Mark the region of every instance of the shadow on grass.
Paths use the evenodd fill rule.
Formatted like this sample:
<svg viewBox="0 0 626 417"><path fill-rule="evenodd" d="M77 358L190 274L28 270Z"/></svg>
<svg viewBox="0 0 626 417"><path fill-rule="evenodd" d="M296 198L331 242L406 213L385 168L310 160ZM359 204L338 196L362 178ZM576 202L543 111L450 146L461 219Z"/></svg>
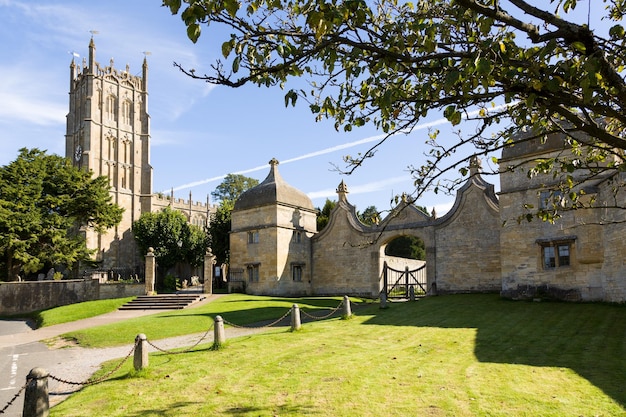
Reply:
<svg viewBox="0 0 626 417"><path fill-rule="evenodd" d="M272 415L277 416L286 414L291 415L305 415L320 411L310 407L302 406L276 405L277 406L259 407L236 407L225 410L225 414L236 416L245 415Z"/></svg>
<svg viewBox="0 0 626 417"><path fill-rule="evenodd" d="M479 361L486 362L570 368L599 388L621 405L626 407L626 330L626 306L603 304L578 304L551 302L526 302L505 300L496 295L451 295L421 299L417 302L392 303L388 309L369 308L362 312L374 315L363 324L374 325L450 328L470 328L477 329L474 352Z"/></svg>
<svg viewBox="0 0 626 417"><path fill-rule="evenodd" d="M246 326L257 327L264 326L286 315L288 316L276 324L282 326L289 323L292 304L297 304L302 312L307 313L314 317L322 317L326 318L326 315L336 309L338 310L330 317L341 316L342 312L341 305L343 299L325 298L267 298L273 302L283 302L288 303L284 306L276 306L256 307L248 309L243 309L237 308L233 310L225 309L226 311L197 312L190 310L186 313L159 314L155 319L163 319L183 317L207 317L213 319L218 315L222 317L225 321L241 326ZM221 303L227 306L230 304L246 304L250 303L255 306L259 305L259 298L251 298L249 299L240 299L224 301ZM307 322L312 320L309 317L303 316L301 322Z"/></svg>
<svg viewBox="0 0 626 417"><path fill-rule="evenodd" d="M126 414L127 417L155 416L170 416L172 417L180 415L180 412L187 411L189 407L199 407L203 402L188 402L179 402L168 405L167 409L144 409L134 412Z"/></svg>
<svg viewBox="0 0 626 417"><path fill-rule="evenodd" d="M235 407L224 410L223 414L235 416L248 415L281 415L285 414L294 415L305 415L313 413L315 411L308 407L281 405L283 406L253 407ZM201 402L179 402L170 406L166 409L145 409L132 413L126 415L130 417L151 416L176 416L183 412L187 412L189 407L200 407Z"/></svg>

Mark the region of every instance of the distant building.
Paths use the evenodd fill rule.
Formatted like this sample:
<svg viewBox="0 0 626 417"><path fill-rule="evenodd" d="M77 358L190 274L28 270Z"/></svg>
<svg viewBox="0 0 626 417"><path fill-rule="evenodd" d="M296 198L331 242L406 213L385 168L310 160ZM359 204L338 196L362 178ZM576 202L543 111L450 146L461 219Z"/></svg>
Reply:
<svg viewBox="0 0 626 417"><path fill-rule="evenodd" d="M150 163L150 117L148 113L148 62L144 57L141 76L132 75L128 64L124 70L116 69L112 58L108 66L102 66L95 60L96 48L92 38L89 44L89 56L79 65L73 59L70 65L70 87L66 134L66 157L71 158L74 164L99 176L107 176L110 180L113 202L125 209L120 225L101 235L89 228L83 228L88 248L97 250L95 257L100 269L122 269L133 270L140 269L144 261L144 254L139 254L131 232L132 223L140 218L142 213L158 211L169 206L184 213L190 223L200 226L207 225L210 211L214 209L208 202L193 202L190 193L189 200L174 199L173 192L168 196L153 193L153 169Z"/></svg>

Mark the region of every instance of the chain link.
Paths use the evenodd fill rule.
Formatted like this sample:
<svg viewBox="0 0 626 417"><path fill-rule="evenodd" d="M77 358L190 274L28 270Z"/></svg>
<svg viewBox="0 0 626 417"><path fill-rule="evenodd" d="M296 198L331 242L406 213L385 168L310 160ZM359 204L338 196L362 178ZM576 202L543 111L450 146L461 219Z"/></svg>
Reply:
<svg viewBox="0 0 626 417"><path fill-rule="evenodd" d="M213 322L210 327L207 330L196 343L184 350L180 351L174 351L161 348L152 343L151 341L147 339L147 343L155 349L163 353L170 354L177 354L188 353L190 352L202 342L207 336L211 330L214 326Z"/></svg>
<svg viewBox="0 0 626 417"><path fill-rule="evenodd" d="M222 319L224 323L236 328L249 329L259 329L268 328L273 326L277 324L287 317L291 313L291 309L289 309L283 316L273 322L272 322L268 324L256 326L248 326L238 325L228 321L226 319Z"/></svg>
<svg viewBox="0 0 626 417"><path fill-rule="evenodd" d="M338 306L336 308L332 309L330 313L326 315L322 316L315 316L307 313L303 310L301 308L301 312L304 316L313 320L320 320L328 318L335 314L342 306L343 304L343 299Z"/></svg>
<svg viewBox="0 0 626 417"><path fill-rule="evenodd" d="M47 377L58 382L70 385L74 385L87 386L94 385L102 382L108 378L114 373L120 369L121 367L129 358L134 352L137 346L137 340L128 354L119 362L115 368L106 374L99 378L94 380L90 379L83 382L77 382L65 380L61 378L49 374Z"/></svg>
<svg viewBox="0 0 626 417"><path fill-rule="evenodd" d="M5 406L4 408L0 409L0 414L4 414L5 412L21 394L26 388L28 384L31 381L27 381L25 385L23 385L20 389L13 397Z"/></svg>

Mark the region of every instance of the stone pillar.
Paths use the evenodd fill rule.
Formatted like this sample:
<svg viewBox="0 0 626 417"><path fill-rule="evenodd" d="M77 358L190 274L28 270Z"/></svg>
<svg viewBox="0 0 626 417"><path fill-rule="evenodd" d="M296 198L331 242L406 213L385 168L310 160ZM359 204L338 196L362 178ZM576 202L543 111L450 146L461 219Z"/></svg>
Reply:
<svg viewBox="0 0 626 417"><path fill-rule="evenodd" d="M293 304L291 314L291 331L296 331L300 329L301 327L301 323L300 310L298 305L297 304Z"/></svg>
<svg viewBox="0 0 626 417"><path fill-rule="evenodd" d="M137 334L135 341L135 347L133 364L136 371L147 368L149 363L148 348L147 338L145 334Z"/></svg>
<svg viewBox="0 0 626 417"><path fill-rule="evenodd" d="M387 307L387 297L385 292L384 291L380 293L380 309L386 309Z"/></svg>
<svg viewBox="0 0 626 417"><path fill-rule="evenodd" d="M150 247L145 257L145 287L146 295L155 295L156 270L156 259L154 253L154 248Z"/></svg>
<svg viewBox="0 0 626 417"><path fill-rule="evenodd" d="M213 348L219 348L225 341L225 333L223 320L222 316L217 315L214 320L214 339Z"/></svg>
<svg viewBox="0 0 626 417"><path fill-rule="evenodd" d="M344 296L343 305L343 314L344 318L348 318L352 316L351 310L351 306L349 297L346 295Z"/></svg>
<svg viewBox="0 0 626 417"><path fill-rule="evenodd" d="M204 260L204 278L203 293L211 295L212 293L212 288L214 276L214 267L216 263L216 258L211 249L212 248L208 248L205 255Z"/></svg>
<svg viewBox="0 0 626 417"><path fill-rule="evenodd" d="M415 290L413 285L412 284L409 288L409 300L411 301L415 301Z"/></svg>
<svg viewBox="0 0 626 417"><path fill-rule="evenodd" d="M49 417L49 403L48 380L48 372L42 368L33 368L26 378L27 384L25 390L25 395L22 417Z"/></svg>

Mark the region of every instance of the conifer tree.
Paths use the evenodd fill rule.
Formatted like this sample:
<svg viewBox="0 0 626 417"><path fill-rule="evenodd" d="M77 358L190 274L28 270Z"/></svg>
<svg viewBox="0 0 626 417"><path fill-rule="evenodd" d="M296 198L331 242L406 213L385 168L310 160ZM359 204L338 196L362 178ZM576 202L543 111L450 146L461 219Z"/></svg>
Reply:
<svg viewBox="0 0 626 417"><path fill-rule="evenodd" d="M90 253L81 234L77 233L80 227L90 227L101 233L120 223L123 209L113 203L109 191L110 186L107 177L92 177L91 173L73 166L68 159L39 150L22 148L16 160L0 168L0 261L2 265L2 279L17 280L18 276L30 274L57 266L71 268L78 260L89 260Z"/></svg>

